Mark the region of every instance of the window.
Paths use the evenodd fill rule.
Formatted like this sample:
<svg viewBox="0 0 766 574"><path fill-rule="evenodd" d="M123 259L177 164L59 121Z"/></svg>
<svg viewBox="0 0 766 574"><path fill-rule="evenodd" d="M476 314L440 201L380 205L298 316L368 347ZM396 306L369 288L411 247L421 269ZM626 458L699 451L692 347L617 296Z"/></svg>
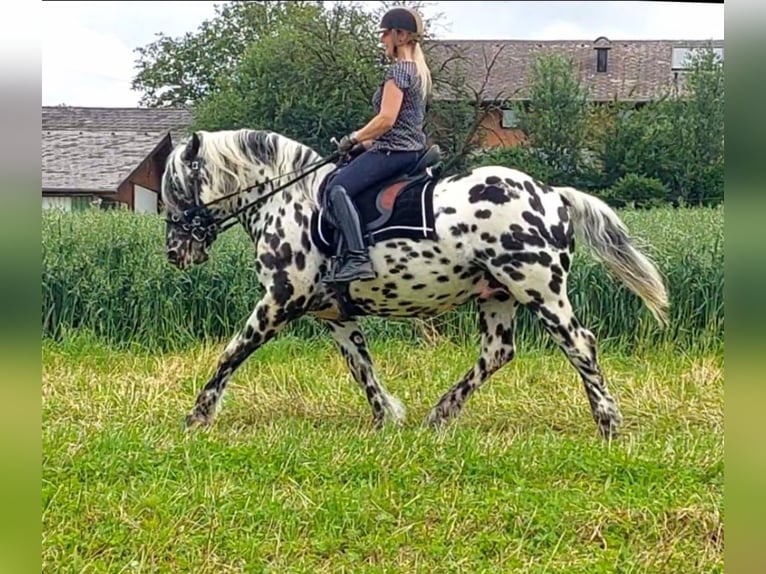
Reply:
<svg viewBox="0 0 766 574"><path fill-rule="evenodd" d="M687 58L691 56L696 51L704 52L704 50L689 48L678 47L672 49L672 53L671 70L685 70L688 66ZM713 48L713 51L722 61L724 56L723 48Z"/></svg>
<svg viewBox="0 0 766 574"><path fill-rule="evenodd" d="M518 127L519 123L517 114L515 110L507 109L502 110L502 114L501 127L506 129L510 128L514 128Z"/></svg>
<svg viewBox="0 0 766 574"><path fill-rule="evenodd" d="M607 69L608 49L606 48L596 48L597 56L597 73L606 73Z"/></svg>

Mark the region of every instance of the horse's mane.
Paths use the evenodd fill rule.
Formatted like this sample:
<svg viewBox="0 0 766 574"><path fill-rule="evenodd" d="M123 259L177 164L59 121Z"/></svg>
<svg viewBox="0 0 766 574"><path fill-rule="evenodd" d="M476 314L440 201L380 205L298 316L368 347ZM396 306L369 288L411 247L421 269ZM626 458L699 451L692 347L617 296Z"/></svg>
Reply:
<svg viewBox="0 0 766 574"><path fill-rule="evenodd" d="M309 147L281 134L267 130L239 129L238 130L198 131L200 142L199 156L203 159L211 183L215 183L215 195L228 194L251 185L256 177L272 179L279 174L291 174L274 182L279 185L300 176L303 170L322 159L320 155ZM163 180L163 196L175 187L188 199L192 198L188 183L189 168L182 158L187 142L175 146L168 159L166 171ZM315 200L311 193L323 170L318 170L295 182L308 199ZM205 192L204 202L212 201L210 186L203 186Z"/></svg>

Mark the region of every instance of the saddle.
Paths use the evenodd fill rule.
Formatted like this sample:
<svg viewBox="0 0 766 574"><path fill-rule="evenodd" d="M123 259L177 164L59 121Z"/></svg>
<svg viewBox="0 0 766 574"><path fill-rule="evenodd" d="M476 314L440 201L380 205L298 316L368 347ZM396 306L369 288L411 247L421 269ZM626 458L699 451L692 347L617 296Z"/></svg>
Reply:
<svg viewBox="0 0 766 574"><path fill-rule="evenodd" d="M433 145L422 153L415 165L406 172L397 174L359 193L353 200L359 214L365 244L369 246L388 238L435 238L433 206L433 189L441 172L441 151L438 145ZM325 204L326 184L334 172L331 172L320 185L319 195L321 208L312 220L312 232L316 244L328 255L337 255L339 248L338 241L339 235Z"/></svg>

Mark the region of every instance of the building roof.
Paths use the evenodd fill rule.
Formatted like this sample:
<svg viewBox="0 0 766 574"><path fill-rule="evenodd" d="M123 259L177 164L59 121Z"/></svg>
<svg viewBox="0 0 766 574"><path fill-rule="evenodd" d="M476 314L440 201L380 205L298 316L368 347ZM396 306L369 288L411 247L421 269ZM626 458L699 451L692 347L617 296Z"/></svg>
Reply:
<svg viewBox="0 0 766 574"><path fill-rule="evenodd" d="M157 132L174 131L185 131L192 121L191 111L185 108L89 107L45 106L42 109L42 130L119 131L153 131Z"/></svg>
<svg viewBox="0 0 766 574"><path fill-rule="evenodd" d="M672 65L674 48L701 48L711 43L714 48L723 48L723 40L702 41L698 40L611 40L602 37L595 40L569 41L503 40L443 40L432 42L427 46L431 69L442 66L463 74L469 87L483 93L484 99L502 99L523 100L528 98L533 59L539 55L556 53L571 57L582 81L589 88L591 101L606 101L614 99L638 102L660 98L678 77ZM597 47L608 48L608 64L606 73L597 73ZM434 97L440 99L455 99L447 87L434 87ZM483 90L487 66L497 54L494 66Z"/></svg>
<svg viewBox="0 0 766 574"><path fill-rule="evenodd" d="M46 191L83 191L116 192L121 184L161 142L166 135L156 132L113 131L44 130L42 142L42 189Z"/></svg>
<svg viewBox="0 0 766 574"><path fill-rule="evenodd" d="M184 109L56 107L42 107L42 190L47 191L85 191L116 192L121 183L125 181L147 156L160 147L170 134L171 145L183 138L191 121L191 111Z"/></svg>

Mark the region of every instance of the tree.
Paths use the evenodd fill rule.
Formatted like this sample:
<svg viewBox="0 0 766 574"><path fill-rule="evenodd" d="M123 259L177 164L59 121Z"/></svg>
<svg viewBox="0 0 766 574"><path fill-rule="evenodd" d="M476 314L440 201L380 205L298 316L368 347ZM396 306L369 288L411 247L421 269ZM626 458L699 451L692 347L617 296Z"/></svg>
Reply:
<svg viewBox="0 0 766 574"><path fill-rule="evenodd" d="M210 20L204 21L196 33L188 33L179 38L171 38L162 33L158 33L158 39L144 47L136 48L138 72L132 82L132 89L146 92L141 99L141 104L151 107L185 107L217 91L219 84L242 59L250 45L272 35L275 26L280 22L302 15L315 14L324 9L321 1L269 1L232 2L215 6L216 16Z"/></svg>
<svg viewBox="0 0 766 574"><path fill-rule="evenodd" d="M520 128L526 135L526 145L534 149L535 154L540 156L551 169L552 183L564 184L573 180L578 173L582 164L582 152L584 145L589 111L588 94L576 72L577 66L566 57L556 54L547 54L538 57L532 64L532 73L527 106L519 109Z"/></svg>
<svg viewBox="0 0 766 574"><path fill-rule="evenodd" d="M714 204L723 200L724 150L724 88L723 63L710 48L692 55L688 68L679 76L677 88L637 109L625 106L615 115L614 122L606 131L601 153L604 168L606 188L631 175L661 181L670 192L656 199L683 201L688 204Z"/></svg>
<svg viewBox="0 0 766 574"><path fill-rule="evenodd" d="M678 148L684 153L681 163L682 173L679 192L685 201L692 204L715 203L723 200L724 154L724 78L723 61L709 46L704 49L693 52L690 56L684 76L684 89L688 95L679 107L676 128L678 136Z"/></svg>
<svg viewBox="0 0 766 574"><path fill-rule="evenodd" d="M146 90L143 105L191 107L196 130L250 127L273 129L307 144L324 153L330 151L329 139L366 124L372 113L371 99L383 72L384 63L378 32L378 24L383 13L393 6L404 4L424 12L426 2L336 2L331 8L321 2L235 2L216 8L217 16L201 25L198 31L177 39L171 39L161 35L159 40L139 50L140 70L133 83L134 89ZM431 70L435 94L450 93L449 100L432 100L427 112L426 131L445 153L446 171L461 168L474 145L487 95L482 87L478 90L465 80L461 71L471 64L458 54L430 54L430 31L442 16L433 12L430 18L424 18L426 37L423 46ZM487 65L485 86L496 55Z"/></svg>
<svg viewBox="0 0 766 574"><path fill-rule="evenodd" d="M335 3L332 8L294 13L274 24L269 34L247 48L242 59L219 83L217 91L200 99L195 107L194 128L207 130L247 127L274 130L307 144L324 154L331 150L330 137L337 137L366 123L370 118L372 96L384 68L375 34L376 23L372 14L351 3Z"/></svg>

